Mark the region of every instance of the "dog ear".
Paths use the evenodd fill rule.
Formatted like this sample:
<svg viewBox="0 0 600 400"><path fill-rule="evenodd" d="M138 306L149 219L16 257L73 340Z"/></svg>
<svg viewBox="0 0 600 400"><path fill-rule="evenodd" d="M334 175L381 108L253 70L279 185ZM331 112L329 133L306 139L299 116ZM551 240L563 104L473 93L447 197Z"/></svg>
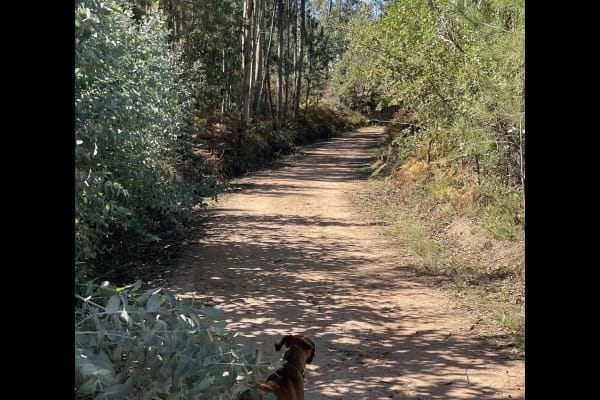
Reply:
<svg viewBox="0 0 600 400"><path fill-rule="evenodd" d="M315 354L315 345L313 341L309 338L305 336L304 339L304 343L310 348L311 352L309 357L306 361L306 363L310 363L313 361Z"/></svg>
<svg viewBox="0 0 600 400"><path fill-rule="evenodd" d="M280 341L275 343L275 350L279 352L283 344L286 344L289 339L293 337L290 335L285 335Z"/></svg>

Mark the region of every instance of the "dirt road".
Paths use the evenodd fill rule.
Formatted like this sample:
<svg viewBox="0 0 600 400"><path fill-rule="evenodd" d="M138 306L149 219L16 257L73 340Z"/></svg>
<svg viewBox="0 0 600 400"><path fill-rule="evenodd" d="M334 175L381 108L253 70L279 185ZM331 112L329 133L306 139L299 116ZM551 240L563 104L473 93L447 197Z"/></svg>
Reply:
<svg viewBox="0 0 600 400"><path fill-rule="evenodd" d="M273 343L286 334L307 334L316 342L315 361L308 366L305 391L306 399L525 399L524 360L510 358L495 347L491 338L472 331L476 318L443 292L416 282L409 270L410 256L387 241L380 226L352 203L351 198L365 184L358 177L359 169L369 161L370 152L379 140L380 128L365 128L307 149L305 155L292 157L280 168L249 175L240 181L235 192L228 195L208 211L206 231L188 245L169 287L181 297L196 297L222 305L229 329L240 333L244 342L262 349L266 360L276 360L282 355L273 350Z"/></svg>

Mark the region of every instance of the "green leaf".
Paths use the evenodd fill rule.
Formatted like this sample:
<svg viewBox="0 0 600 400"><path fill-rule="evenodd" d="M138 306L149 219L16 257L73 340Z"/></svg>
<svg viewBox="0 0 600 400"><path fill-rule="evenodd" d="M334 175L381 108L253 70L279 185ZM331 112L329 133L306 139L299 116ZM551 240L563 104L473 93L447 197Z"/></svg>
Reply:
<svg viewBox="0 0 600 400"><path fill-rule="evenodd" d="M175 393L171 393L165 400L184 400L186 397L183 393L179 392L173 392Z"/></svg>
<svg viewBox="0 0 600 400"><path fill-rule="evenodd" d="M139 303L144 303L153 295L160 292L161 290L161 288L155 289L157 288L153 288L148 290L134 300Z"/></svg>
<svg viewBox="0 0 600 400"><path fill-rule="evenodd" d="M202 391L206 389L211 385L215 378L211 375L207 375L204 379L193 388L194 391Z"/></svg>
<svg viewBox="0 0 600 400"><path fill-rule="evenodd" d="M149 312L155 312L159 310L160 306L162 303L161 299L161 295L157 293L156 293L151 296L146 305L146 310Z"/></svg>
<svg viewBox="0 0 600 400"><path fill-rule="evenodd" d="M126 294L124 293L120 293L118 294L120 298L124 308L126 308L128 304L128 298Z"/></svg>
<svg viewBox="0 0 600 400"><path fill-rule="evenodd" d="M118 311L118 309L121 303L118 295L114 295L109 299L108 303L105 308L106 313L110 315Z"/></svg>
<svg viewBox="0 0 600 400"><path fill-rule="evenodd" d="M203 325L202 324L199 318L195 313L191 312L190 311L189 315L196 325L197 328L199 328Z"/></svg>
<svg viewBox="0 0 600 400"><path fill-rule="evenodd" d="M133 291L138 291L142 284L142 281L138 279L135 283L127 285L121 288L116 288L117 292L125 291L125 293L128 293L130 288L132 292Z"/></svg>
<svg viewBox="0 0 600 400"><path fill-rule="evenodd" d="M82 394L91 394L95 393L97 384L98 383L98 379L94 377L88 379L82 384L78 387L76 392Z"/></svg>
<svg viewBox="0 0 600 400"><path fill-rule="evenodd" d="M147 346L151 346L155 344L157 339L156 335L158 331L165 331L168 329L167 325L164 321L160 319L156 321L156 324L152 330L147 333L144 337L144 345Z"/></svg>
<svg viewBox="0 0 600 400"><path fill-rule="evenodd" d="M163 289L163 293L169 304L171 308L175 308L177 304L177 301L171 292L165 289L164 291Z"/></svg>
<svg viewBox="0 0 600 400"><path fill-rule="evenodd" d="M178 380L183 374L188 372L190 365L190 360L194 350L194 346L190 346L186 352L187 353L183 354L179 362L179 363L175 369L173 377Z"/></svg>
<svg viewBox="0 0 600 400"><path fill-rule="evenodd" d="M76 355L75 362L75 369L77 373L84 377L91 377L89 376L97 377L100 382L111 384L113 383L114 371L112 363L107 354L101 351L97 354L90 350L86 350L80 354Z"/></svg>
<svg viewBox="0 0 600 400"><path fill-rule="evenodd" d="M105 400L120 399L124 396L128 394L132 391L133 387L131 384L114 384L110 386L105 387L103 392L98 394L95 398L95 400Z"/></svg>

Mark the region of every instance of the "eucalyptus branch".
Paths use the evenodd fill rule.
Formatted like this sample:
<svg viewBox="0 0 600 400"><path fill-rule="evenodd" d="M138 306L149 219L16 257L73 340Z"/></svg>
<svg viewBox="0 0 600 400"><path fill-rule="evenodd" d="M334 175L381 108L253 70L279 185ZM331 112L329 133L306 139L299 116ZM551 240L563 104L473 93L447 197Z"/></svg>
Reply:
<svg viewBox="0 0 600 400"><path fill-rule="evenodd" d="M87 298L82 297L81 295L75 294L75 297L83 301L87 304L90 304L101 309L105 309L106 307L92 301Z"/></svg>
<svg viewBox="0 0 600 400"><path fill-rule="evenodd" d="M109 332L104 332L103 335L109 336L107 335L128 339L135 340L138 338L137 337L129 335ZM100 331L75 331L76 336L77 335L88 335L93 334L91 335L96 335L100 333Z"/></svg>

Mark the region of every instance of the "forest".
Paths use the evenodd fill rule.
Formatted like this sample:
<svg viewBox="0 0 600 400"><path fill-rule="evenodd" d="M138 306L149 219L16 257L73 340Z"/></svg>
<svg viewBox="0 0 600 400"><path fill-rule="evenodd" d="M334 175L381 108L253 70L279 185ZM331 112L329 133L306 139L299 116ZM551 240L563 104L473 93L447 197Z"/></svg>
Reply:
<svg viewBox="0 0 600 400"><path fill-rule="evenodd" d="M75 286L78 329L92 322L98 329L101 313L115 314L111 324L121 324L116 308L135 292L137 304L153 312L176 302L167 291L139 293L141 283L125 286L135 280L145 257L168 257L206 206L204 199L217 198L229 179L269 165L278 157L296 152L300 146L363 126L382 123L387 129L378 155L385 167L381 172L386 178L405 184L410 201L466 214L501 240L523 240L525 221L525 2L521 0L75 0ZM172 399L176 389L148 385L151 379L140 370L137 381L86 375L78 363L78 398L92 398L112 384L109 398L120 398L138 386ZM235 375L208 381L184 370L191 396L184 398L225 398L234 385ZM186 311L187 318L217 331L205 346L228 347L232 338ZM99 343L87 337L75 349L97 367L108 360L90 352ZM261 361L240 355L244 359L214 360L213 368L240 364L249 369ZM174 310L170 328L184 329ZM92 295L106 300L105 306L90 302ZM204 310L206 319L217 320L212 310ZM139 317L125 317L128 325Z"/></svg>

